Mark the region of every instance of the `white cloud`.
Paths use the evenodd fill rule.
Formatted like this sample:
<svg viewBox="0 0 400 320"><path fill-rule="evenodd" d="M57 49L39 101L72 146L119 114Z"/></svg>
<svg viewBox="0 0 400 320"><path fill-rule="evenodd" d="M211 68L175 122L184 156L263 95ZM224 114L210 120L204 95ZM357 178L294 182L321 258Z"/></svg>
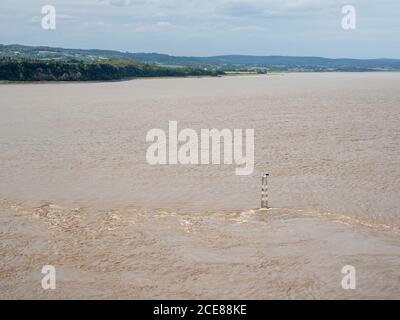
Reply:
<svg viewBox="0 0 400 320"><path fill-rule="evenodd" d="M172 24L168 22L162 21L158 22L155 24L160 27L167 27L172 26Z"/></svg>
<svg viewBox="0 0 400 320"><path fill-rule="evenodd" d="M281 16L308 15L312 13L317 13L322 11L329 10L334 6L340 7L341 3L345 3L347 1L337 0L227 0L220 2L217 6L217 11L223 15L241 17L264 17Z"/></svg>
<svg viewBox="0 0 400 320"><path fill-rule="evenodd" d="M84 28L85 27L92 28L105 27L109 27L112 25L103 21L87 21L83 23Z"/></svg>
<svg viewBox="0 0 400 320"><path fill-rule="evenodd" d="M123 7L134 5L134 4L139 5L146 4L147 1L145 0L109 0L110 5L114 6Z"/></svg>
<svg viewBox="0 0 400 320"><path fill-rule="evenodd" d="M233 32L239 32L251 33L260 32L264 32L268 31L268 29L263 27L255 26L242 26L240 27L233 27L228 30L228 31Z"/></svg>
<svg viewBox="0 0 400 320"><path fill-rule="evenodd" d="M187 53L197 55L205 54L238 53L265 54L265 53L361 57L366 56L398 56L400 51L400 43L397 36L400 29L400 21L398 17L400 0L286 0L51 0L52 4L56 7L58 19L64 22L57 26L57 37L50 38L53 34L44 32L39 28L33 28L34 23L40 27L42 0L1 0L1 9L0 29L8 31L2 33L0 41L6 43L53 45L52 40L57 46L72 47L82 46L139 51L147 50L183 54ZM340 26L342 4L355 4L360 19L357 31L352 33L344 33Z"/></svg>
<svg viewBox="0 0 400 320"><path fill-rule="evenodd" d="M125 27L129 28L129 31L136 33L160 33L169 30L173 29L175 30L179 28L179 27L169 22L163 21L159 21L155 23L131 23L125 24Z"/></svg>

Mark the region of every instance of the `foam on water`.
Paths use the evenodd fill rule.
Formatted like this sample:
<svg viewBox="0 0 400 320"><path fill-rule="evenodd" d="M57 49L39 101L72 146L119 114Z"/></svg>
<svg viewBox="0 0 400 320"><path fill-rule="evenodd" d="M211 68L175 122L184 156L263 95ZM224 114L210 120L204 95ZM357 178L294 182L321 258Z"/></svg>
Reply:
<svg viewBox="0 0 400 320"><path fill-rule="evenodd" d="M1 282L1 298L217 298L235 299L240 298L400 298L398 282L400 262L399 246L400 242L398 230L379 225L373 225L339 215L314 212L309 210L289 208L275 208L267 211L255 209L233 212L184 213L166 209L152 210L131 207L107 209L99 211L93 208L68 209L50 202L35 208L23 203L2 200L0 204L1 219L0 236L2 244L2 258L0 263L3 276ZM48 263L56 265L60 290L50 294L38 289L38 275L35 270ZM362 278L362 290L350 293L340 288L340 270L344 264L355 264ZM17 282L22 278L24 283Z"/></svg>

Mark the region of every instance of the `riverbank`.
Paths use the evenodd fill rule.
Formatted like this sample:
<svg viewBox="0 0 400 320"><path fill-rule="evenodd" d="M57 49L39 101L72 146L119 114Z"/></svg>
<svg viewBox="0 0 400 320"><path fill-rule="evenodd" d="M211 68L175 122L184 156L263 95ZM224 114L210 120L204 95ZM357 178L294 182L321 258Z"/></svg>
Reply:
<svg viewBox="0 0 400 320"><path fill-rule="evenodd" d="M40 60L8 58L3 58L0 58L0 80L13 81L101 81L124 80L135 78L160 77L175 77L198 76L215 76L222 75L223 72L215 70L209 70L201 68L185 67L164 67L153 64L147 64L125 60L113 60L83 61L74 61Z"/></svg>

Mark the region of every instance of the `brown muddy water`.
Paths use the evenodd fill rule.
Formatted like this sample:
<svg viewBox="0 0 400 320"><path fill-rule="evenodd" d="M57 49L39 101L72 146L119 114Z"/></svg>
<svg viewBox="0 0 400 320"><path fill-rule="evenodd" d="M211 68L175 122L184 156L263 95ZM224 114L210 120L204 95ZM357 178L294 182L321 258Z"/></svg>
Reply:
<svg viewBox="0 0 400 320"><path fill-rule="evenodd" d="M145 298L242 299L400 299L400 73L331 73L327 74L295 74L237 77L139 80L110 83L10 84L0 86L0 298L71 299L140 299ZM251 176L235 176L235 165L181 165L149 166L146 161L146 133L153 128L168 129L169 120L177 120L179 128L255 129L255 170ZM272 209L266 212L257 209L260 204L261 177L264 172L270 172L269 195ZM41 270L44 265L54 265L56 269L56 290L43 291ZM342 267L349 264L356 268L356 290L342 289Z"/></svg>

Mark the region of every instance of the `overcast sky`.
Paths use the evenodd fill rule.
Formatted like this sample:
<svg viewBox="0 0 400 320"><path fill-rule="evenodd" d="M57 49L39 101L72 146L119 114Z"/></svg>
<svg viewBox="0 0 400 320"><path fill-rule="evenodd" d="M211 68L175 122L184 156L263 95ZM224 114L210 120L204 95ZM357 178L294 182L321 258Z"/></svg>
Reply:
<svg viewBox="0 0 400 320"><path fill-rule="evenodd" d="M73 48L89 48L110 49L135 52L157 52L178 55L206 56L224 54L283 55L364 58L400 58L400 0L224 0L42 0L0 0L0 43L7 44L46 45ZM50 31L41 29L41 8L45 5L53 5L57 11L57 29ZM341 28L342 7L347 4L355 5L357 16L357 30L345 30Z"/></svg>

